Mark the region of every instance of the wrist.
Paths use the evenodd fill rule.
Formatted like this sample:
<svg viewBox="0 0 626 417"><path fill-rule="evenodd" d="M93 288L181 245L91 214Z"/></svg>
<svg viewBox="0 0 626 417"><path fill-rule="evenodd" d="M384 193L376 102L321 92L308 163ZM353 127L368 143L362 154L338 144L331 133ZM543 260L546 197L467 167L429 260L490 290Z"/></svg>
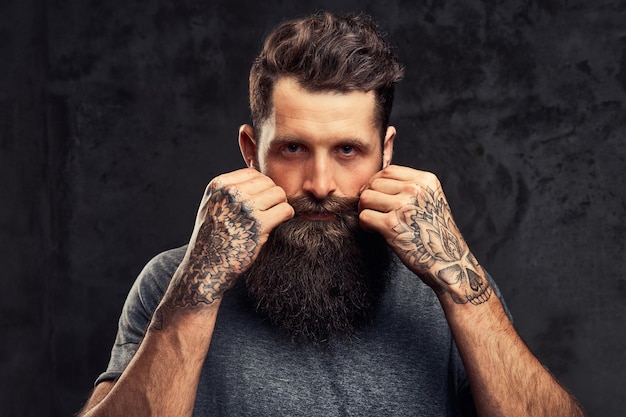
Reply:
<svg viewBox="0 0 626 417"><path fill-rule="evenodd" d="M449 293L436 293L448 322L452 328L458 327L463 328L479 328L487 323L491 323L490 326L492 330L508 328L510 321L499 298L494 294L486 301L477 305L469 302L463 303L457 303Z"/></svg>
<svg viewBox="0 0 626 417"><path fill-rule="evenodd" d="M187 330L191 332L203 333L206 331L212 331L221 302L221 297L210 304L202 303L191 305L178 305L168 293L163 299L155 311L150 323L149 330L162 331L174 331L183 332Z"/></svg>
<svg viewBox="0 0 626 417"><path fill-rule="evenodd" d="M469 251L461 260L454 262L437 262L430 265L425 277L422 278L435 292L442 302L448 299L457 304L469 304L475 306L480 305L490 300L494 292L493 287L486 273Z"/></svg>

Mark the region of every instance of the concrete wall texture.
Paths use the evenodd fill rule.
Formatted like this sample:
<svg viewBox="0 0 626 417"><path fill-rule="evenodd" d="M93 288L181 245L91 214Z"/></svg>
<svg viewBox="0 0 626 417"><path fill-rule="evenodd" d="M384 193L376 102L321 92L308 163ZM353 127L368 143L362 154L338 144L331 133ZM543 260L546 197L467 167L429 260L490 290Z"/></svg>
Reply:
<svg viewBox="0 0 626 417"><path fill-rule="evenodd" d="M626 365L624 324L626 317L626 169L626 2L622 0L561 0L367 1L335 0L302 4L284 1L154 1L2 0L0 4L0 311L0 413L4 416L64 416L77 411L107 362L123 300L137 273L153 254L187 242L201 193L213 176L242 166L236 143L237 127L248 120L247 71L265 33L282 19L318 9L369 12L387 32L408 72L399 88L393 120L399 131L394 161L438 173L459 224L476 256L497 280L515 318L516 327L531 349L581 401L591 417L623 416Z"/></svg>

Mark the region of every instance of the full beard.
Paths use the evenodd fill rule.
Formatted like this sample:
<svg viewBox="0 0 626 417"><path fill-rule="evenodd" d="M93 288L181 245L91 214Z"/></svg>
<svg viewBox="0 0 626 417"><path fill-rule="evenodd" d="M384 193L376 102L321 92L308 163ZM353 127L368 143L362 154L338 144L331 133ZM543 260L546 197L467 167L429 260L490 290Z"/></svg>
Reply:
<svg viewBox="0 0 626 417"><path fill-rule="evenodd" d="M289 200L297 213L294 218L280 225L273 230L256 260L244 276L248 294L258 313L291 336L294 340L305 339L317 344L323 344L339 336L353 337L362 325L371 322L377 305L388 279L391 253L383 238L379 234L366 232L358 224L358 199L331 197L319 202L308 195ZM333 220L306 220L301 214L334 213Z"/></svg>

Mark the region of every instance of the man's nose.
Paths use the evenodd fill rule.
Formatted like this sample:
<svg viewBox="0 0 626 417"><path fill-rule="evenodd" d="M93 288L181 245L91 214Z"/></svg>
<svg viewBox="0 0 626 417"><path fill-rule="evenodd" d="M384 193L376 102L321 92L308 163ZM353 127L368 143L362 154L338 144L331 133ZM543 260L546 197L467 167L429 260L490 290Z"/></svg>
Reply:
<svg viewBox="0 0 626 417"><path fill-rule="evenodd" d="M303 191L306 193L310 193L318 199L321 200L336 192L337 187L334 174L333 163L324 157L314 157L305 162L305 176L303 186Z"/></svg>

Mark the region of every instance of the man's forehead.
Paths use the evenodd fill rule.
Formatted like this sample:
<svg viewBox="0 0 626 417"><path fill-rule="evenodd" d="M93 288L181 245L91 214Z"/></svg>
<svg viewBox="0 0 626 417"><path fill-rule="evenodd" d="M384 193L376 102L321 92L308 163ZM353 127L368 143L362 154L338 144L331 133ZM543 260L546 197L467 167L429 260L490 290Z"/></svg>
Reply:
<svg viewBox="0 0 626 417"><path fill-rule="evenodd" d="M344 121L358 122L369 128L375 127L376 117L375 118L376 102L374 92L366 92L358 90L344 91L331 90L313 91L302 87L295 79L283 78L276 83L273 94L272 109L269 119L274 122L291 118L330 123Z"/></svg>
<svg viewBox="0 0 626 417"><path fill-rule="evenodd" d="M272 92L273 97L285 91L294 91L307 94L325 96L336 96L359 95L364 98L370 96L375 100L375 92L372 90L369 91L357 89L352 89L314 88L310 88L296 79L295 77L287 76L280 76L274 84L274 88Z"/></svg>

